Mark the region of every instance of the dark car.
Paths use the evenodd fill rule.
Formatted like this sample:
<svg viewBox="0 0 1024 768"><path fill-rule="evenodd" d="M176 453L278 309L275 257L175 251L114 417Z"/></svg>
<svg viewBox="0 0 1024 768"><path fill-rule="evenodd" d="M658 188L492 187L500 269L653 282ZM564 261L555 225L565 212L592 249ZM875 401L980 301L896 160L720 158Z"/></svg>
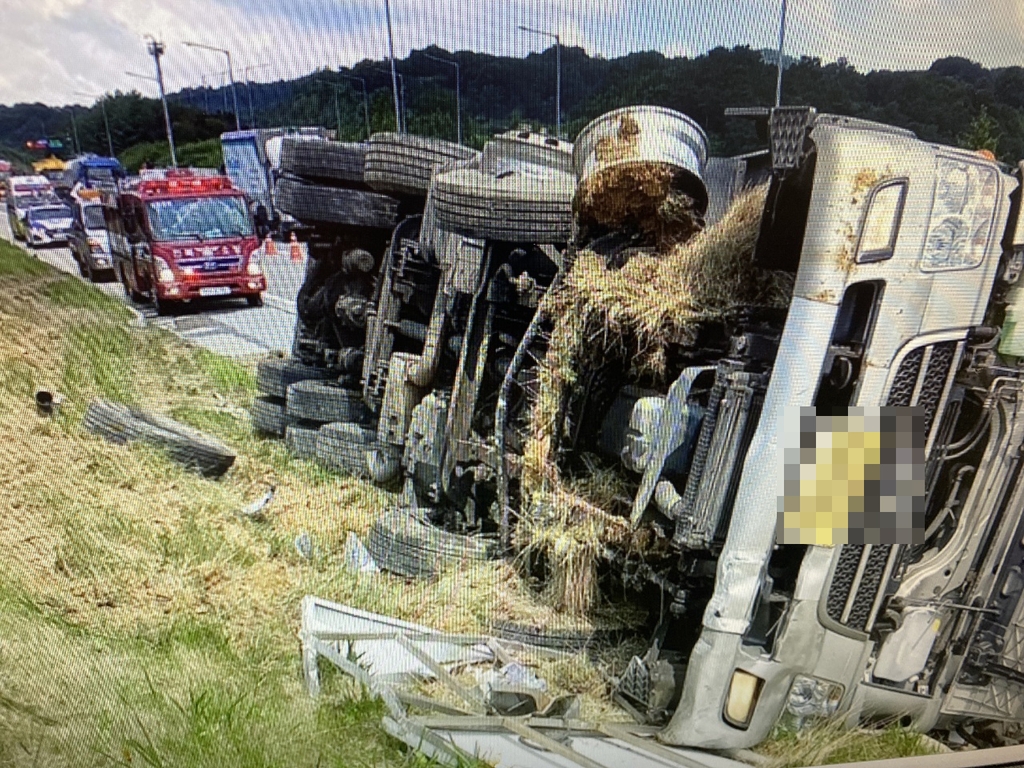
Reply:
<svg viewBox="0 0 1024 768"><path fill-rule="evenodd" d="M68 242L73 257L77 263L81 274L94 282L114 278L114 270L109 237L104 218L103 205L98 199L88 199L75 202L72 206L73 220Z"/></svg>

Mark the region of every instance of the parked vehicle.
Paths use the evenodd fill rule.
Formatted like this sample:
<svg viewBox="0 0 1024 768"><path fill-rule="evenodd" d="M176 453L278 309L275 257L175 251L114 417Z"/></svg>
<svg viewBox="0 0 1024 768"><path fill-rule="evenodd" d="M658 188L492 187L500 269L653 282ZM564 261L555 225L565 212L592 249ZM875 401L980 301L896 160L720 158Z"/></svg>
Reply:
<svg viewBox="0 0 1024 768"><path fill-rule="evenodd" d="M73 215L70 207L63 203L51 203L30 207L27 212L25 221L26 231L26 243L31 248L67 245L72 227Z"/></svg>
<svg viewBox="0 0 1024 768"><path fill-rule="evenodd" d="M12 171L12 166L10 162L5 160L0 160L0 202L6 198L6 192L7 182L11 175Z"/></svg>
<svg viewBox="0 0 1024 768"><path fill-rule="evenodd" d="M64 177L65 163L55 156L51 155L43 159L32 163L34 173L42 176L49 180L55 187L62 186Z"/></svg>
<svg viewBox="0 0 1024 768"><path fill-rule="evenodd" d="M68 243L73 257L78 265L80 273L91 281L96 282L114 277L114 269L109 236L106 226L101 192L97 190L83 190L78 191L73 198L71 206L74 217Z"/></svg>
<svg viewBox="0 0 1024 768"><path fill-rule="evenodd" d="M262 306L262 295L267 286L261 263L262 252L246 202L245 194L234 186L226 176L201 174L192 170L148 171L144 176L124 182L119 193L106 195L104 210L116 275L130 298L136 302L151 301L160 313L166 313L173 305L209 297L243 298L252 306Z"/></svg>
<svg viewBox="0 0 1024 768"><path fill-rule="evenodd" d="M8 179L6 185L6 204L9 222L13 236L17 239L25 241L28 236L28 228L26 220L27 213L30 207L37 205L59 202L52 185L48 179L39 175L31 176L13 176Z"/></svg>

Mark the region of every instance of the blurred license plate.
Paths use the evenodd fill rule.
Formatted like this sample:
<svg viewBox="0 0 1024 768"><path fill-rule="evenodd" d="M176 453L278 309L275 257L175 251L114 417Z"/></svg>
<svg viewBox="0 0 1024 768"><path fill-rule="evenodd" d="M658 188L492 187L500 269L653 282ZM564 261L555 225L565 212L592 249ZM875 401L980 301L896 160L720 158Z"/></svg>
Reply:
<svg viewBox="0 0 1024 768"><path fill-rule="evenodd" d="M205 297L215 296L230 295L232 289L228 286L222 286L220 287L207 287L199 289L199 295Z"/></svg>

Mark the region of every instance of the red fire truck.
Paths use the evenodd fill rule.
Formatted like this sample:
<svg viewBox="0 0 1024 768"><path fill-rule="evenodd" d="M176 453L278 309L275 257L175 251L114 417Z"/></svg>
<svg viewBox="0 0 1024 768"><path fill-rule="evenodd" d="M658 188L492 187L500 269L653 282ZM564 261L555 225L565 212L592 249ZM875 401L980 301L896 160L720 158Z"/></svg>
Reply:
<svg viewBox="0 0 1024 768"><path fill-rule="evenodd" d="M153 302L159 314L166 314L174 305L208 297L245 298L250 306L262 306L262 293L267 287L261 261L262 251L244 193L233 186L229 178L221 175L207 175L191 170L143 171L143 176L123 182L118 192L106 196L105 214L115 271L128 296L135 302Z"/></svg>

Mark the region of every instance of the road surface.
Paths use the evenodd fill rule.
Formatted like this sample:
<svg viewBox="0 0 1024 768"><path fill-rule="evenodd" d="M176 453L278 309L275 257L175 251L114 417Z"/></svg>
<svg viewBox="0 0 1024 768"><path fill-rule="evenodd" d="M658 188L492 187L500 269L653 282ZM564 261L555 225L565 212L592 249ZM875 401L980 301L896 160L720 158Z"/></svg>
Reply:
<svg viewBox="0 0 1024 768"><path fill-rule="evenodd" d="M295 300L305 272L305 249L301 262L291 262L288 244L278 244L278 255L263 259L269 288L264 295L264 307L250 308L241 300L218 300L185 307L173 316L159 318L149 304L136 306L148 324L165 328L187 340L217 353L238 358L261 356L275 350L291 351L295 321ZM50 248L27 251L43 261L66 273L79 276L78 268L69 248ZM119 283L99 283L95 287L131 305ZM0 216L0 236L24 248L24 244L13 240L6 216Z"/></svg>

